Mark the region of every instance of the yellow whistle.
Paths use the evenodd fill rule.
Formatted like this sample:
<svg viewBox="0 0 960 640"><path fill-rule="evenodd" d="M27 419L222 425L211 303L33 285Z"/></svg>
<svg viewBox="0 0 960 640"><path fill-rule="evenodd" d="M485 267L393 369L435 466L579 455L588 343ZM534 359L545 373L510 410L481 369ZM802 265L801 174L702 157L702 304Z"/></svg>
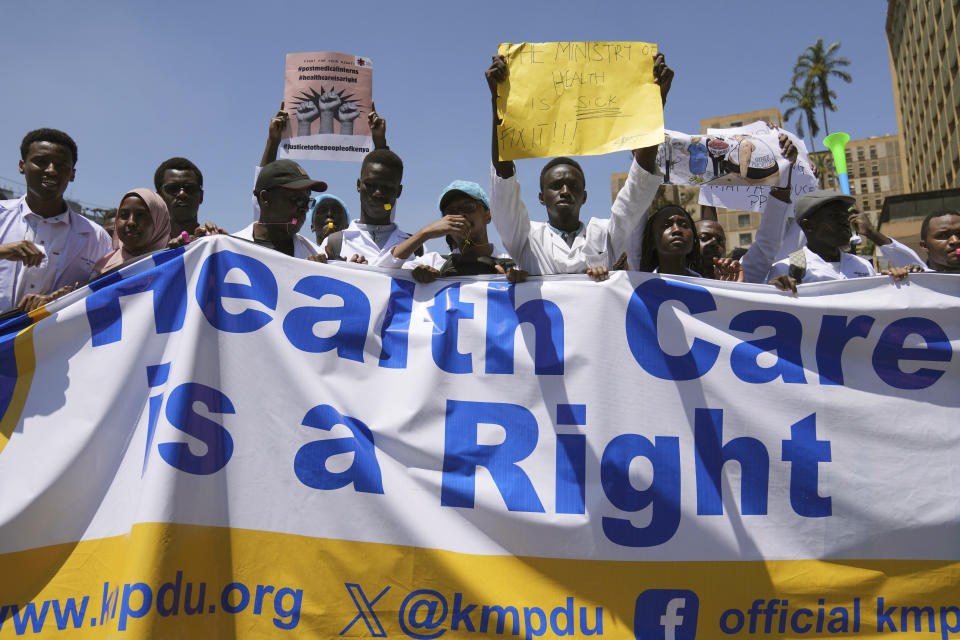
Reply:
<svg viewBox="0 0 960 640"><path fill-rule="evenodd" d="M383 205L383 206L386 211L390 211L392 209L392 205L388 203L386 204Z"/></svg>
<svg viewBox="0 0 960 640"><path fill-rule="evenodd" d="M335 228L335 226L333 222L328 222L327 228L331 231Z"/></svg>

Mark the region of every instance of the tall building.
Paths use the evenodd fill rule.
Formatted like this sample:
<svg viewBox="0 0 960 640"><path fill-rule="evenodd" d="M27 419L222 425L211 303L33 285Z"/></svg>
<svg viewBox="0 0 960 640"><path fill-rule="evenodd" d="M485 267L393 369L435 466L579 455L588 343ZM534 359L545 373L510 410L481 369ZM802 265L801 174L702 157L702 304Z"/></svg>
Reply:
<svg viewBox="0 0 960 640"><path fill-rule="evenodd" d="M708 128L729 128L742 126L757 121L764 121L769 122L777 126L782 126L782 116L778 108L770 108L761 110L702 119L700 123L700 134L706 134Z"/></svg>
<svg viewBox="0 0 960 640"><path fill-rule="evenodd" d="M957 134L957 125L960 118L960 87L957 82L960 47L957 30L960 4L957 0L889 0L886 27L898 129L903 144L902 167L906 192L921 192L960 187L960 138Z"/></svg>

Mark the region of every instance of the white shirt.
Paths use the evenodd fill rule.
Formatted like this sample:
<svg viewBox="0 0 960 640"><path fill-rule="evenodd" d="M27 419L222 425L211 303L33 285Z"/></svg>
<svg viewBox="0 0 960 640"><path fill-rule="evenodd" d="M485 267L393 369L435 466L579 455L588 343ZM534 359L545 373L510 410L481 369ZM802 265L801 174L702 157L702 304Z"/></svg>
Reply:
<svg viewBox="0 0 960 640"><path fill-rule="evenodd" d="M403 264L401 268L411 270L422 265L431 267L438 270L446 263L446 257L442 253L430 251L425 252L423 256L414 256Z"/></svg>
<svg viewBox="0 0 960 640"><path fill-rule="evenodd" d="M812 251L805 245L803 249L806 260L806 273L800 282L805 283L873 276L877 275L871 263L863 258L841 251L839 262L828 262ZM767 280L783 275L789 275L789 257L775 263L767 276Z"/></svg>
<svg viewBox="0 0 960 640"><path fill-rule="evenodd" d="M785 242L785 236L789 217L792 212L792 204L784 202L772 196L768 196L761 213L761 221L758 227L754 241L740 260L744 273L744 282L761 283L767 283L767 275L771 267L776 260L785 256L780 255L781 248ZM797 250L801 245L792 247L791 251Z"/></svg>
<svg viewBox="0 0 960 640"><path fill-rule="evenodd" d="M903 267L914 264L919 265L929 270L926 264L914 250L891 237L891 243L884 245L877 245L884 257L895 267Z"/></svg>
<svg viewBox="0 0 960 640"><path fill-rule="evenodd" d="M320 253L320 248L312 241L298 233L294 235L293 239L294 251L294 258L303 259ZM230 235L248 240L253 241L253 228L255 223L251 223L250 225L239 231Z"/></svg>
<svg viewBox="0 0 960 640"><path fill-rule="evenodd" d="M624 251L631 257L631 265L636 267L632 258L642 229L647 219L649 206L656 194L661 178L647 172L632 160L626 183L618 194L609 219L592 218L581 226L571 246L548 223L531 221L521 195L521 189L516 174L506 179L500 178L491 165L491 216L506 250L517 264L517 268L534 275L545 275L563 273L584 273L588 267L601 266L612 267Z"/></svg>
<svg viewBox="0 0 960 640"><path fill-rule="evenodd" d="M446 263L449 255L461 253L459 249L452 249L449 254L442 254L438 252L425 252L423 256L414 256L402 265L403 269L411 270L421 265L429 266L435 269L440 270ZM496 259L511 259L507 253L493 251L495 252L489 257Z"/></svg>
<svg viewBox="0 0 960 640"><path fill-rule="evenodd" d="M0 245L28 239L46 254L39 266L26 268L20 261L0 260L0 312L13 308L27 293L47 294L66 285L85 283L92 277L95 263L112 250L112 240L102 227L69 209L62 214L49 218L43 218L30 210L24 197L13 200L0 201Z"/></svg>
<svg viewBox="0 0 960 640"><path fill-rule="evenodd" d="M385 268L400 268L407 262L416 257L414 253L406 259L395 258L390 250L411 236L395 227L386 240L382 247L375 242L371 233L366 227L370 226L355 220L342 232L341 257L348 259L355 255L365 256L368 265ZM320 246L325 250L329 235Z"/></svg>

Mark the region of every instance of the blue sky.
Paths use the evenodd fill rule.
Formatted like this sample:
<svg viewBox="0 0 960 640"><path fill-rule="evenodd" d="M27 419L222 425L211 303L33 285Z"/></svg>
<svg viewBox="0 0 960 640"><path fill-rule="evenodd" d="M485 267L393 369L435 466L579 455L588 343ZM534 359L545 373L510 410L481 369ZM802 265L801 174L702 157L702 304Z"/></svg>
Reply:
<svg viewBox="0 0 960 640"><path fill-rule="evenodd" d="M4 8L5 34L0 43L3 93L0 144L8 159L0 161L0 186L18 186L19 141L28 130L46 125L68 131L80 145L77 177L67 196L101 206L115 206L124 191L150 185L155 167L168 156L185 155L205 173L205 200L199 216L234 231L249 223L253 172L262 152L268 121L281 103L285 53L301 51L338 51L370 57L374 62L374 100L388 123L388 143L405 161L404 191L397 208L397 224L409 232L435 219L437 194L453 179L471 179L488 188L490 121L489 96L482 74L499 42L595 40L656 42L677 74L664 114L667 128L688 132L698 131L700 118L778 106L797 56L818 38L842 42L841 54L852 60L853 84L835 83L839 111L829 115L831 131L847 131L854 139L897 132L884 27L885 2L650 2L643 0L612 2L534 1L444 2L183 2L145 3L69 2L56 0L52 3L10 3ZM610 174L628 168L628 153L583 158L589 196L583 217L609 215ZM359 214L355 186L360 164L304 161L304 168L347 202L353 219ZM532 218L545 220L545 211L537 202L537 176L543 160L523 160L517 165Z"/></svg>

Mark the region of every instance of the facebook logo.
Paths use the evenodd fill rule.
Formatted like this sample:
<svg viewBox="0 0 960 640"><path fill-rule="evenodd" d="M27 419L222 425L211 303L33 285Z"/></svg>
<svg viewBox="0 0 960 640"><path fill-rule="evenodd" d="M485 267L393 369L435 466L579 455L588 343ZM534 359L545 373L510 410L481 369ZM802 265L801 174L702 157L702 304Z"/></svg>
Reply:
<svg viewBox="0 0 960 640"><path fill-rule="evenodd" d="M636 602L634 629L636 640L693 640L696 634L699 600L696 594L688 590L673 590L649 589L639 595Z"/></svg>

